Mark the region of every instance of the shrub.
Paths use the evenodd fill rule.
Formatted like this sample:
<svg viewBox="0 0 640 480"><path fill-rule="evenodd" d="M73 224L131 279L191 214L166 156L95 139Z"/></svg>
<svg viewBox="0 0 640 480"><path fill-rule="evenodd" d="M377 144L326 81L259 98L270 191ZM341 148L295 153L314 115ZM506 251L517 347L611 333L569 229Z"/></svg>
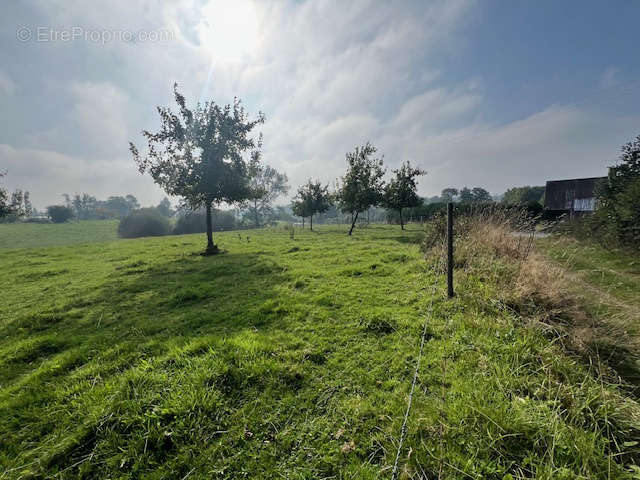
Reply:
<svg viewBox="0 0 640 480"><path fill-rule="evenodd" d="M47 206L47 213L48 215L54 223L64 223L70 219L74 217L74 212L71 208L61 205Z"/></svg>
<svg viewBox="0 0 640 480"><path fill-rule="evenodd" d="M198 211L194 211L185 213L179 216L176 224L174 228L173 233L177 235L183 234L200 233L206 232L206 217L204 212ZM212 215L213 231L226 231L236 229L236 219L232 212L227 211L213 210Z"/></svg>
<svg viewBox="0 0 640 480"><path fill-rule="evenodd" d="M151 236L158 236L167 235L171 232L171 227L168 219L160 214L155 208L138 209L120 220L118 228L118 236L125 238L133 238Z"/></svg>
<svg viewBox="0 0 640 480"><path fill-rule="evenodd" d="M44 217L28 217L23 221L26 223L48 224L52 223L51 219Z"/></svg>
<svg viewBox="0 0 640 480"><path fill-rule="evenodd" d="M640 249L640 200L640 134L635 140L624 145L617 165L610 167L607 180L600 183L597 187L598 206L592 222L594 232L600 233L601 242L606 246L610 246L616 243L634 248Z"/></svg>

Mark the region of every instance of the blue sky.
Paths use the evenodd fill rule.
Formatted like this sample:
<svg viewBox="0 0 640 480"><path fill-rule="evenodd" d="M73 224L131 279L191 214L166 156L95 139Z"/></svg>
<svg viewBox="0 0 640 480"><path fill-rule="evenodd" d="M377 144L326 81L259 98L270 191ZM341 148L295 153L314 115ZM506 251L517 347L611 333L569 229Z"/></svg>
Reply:
<svg viewBox="0 0 640 480"><path fill-rule="evenodd" d="M455 0L386 2L355 0L350 2L274 0L116 0L98 3L79 0L25 0L3 3L0 28L0 171L8 170L8 187L29 189L38 208L61 201L61 194L86 192L99 196L133 193L145 204L157 203L164 195L148 178L139 175L127 149L129 139L141 145L140 130L157 127L156 105L170 105L172 84L177 81L188 100L211 99L225 104L239 95L250 112L264 111L268 119L263 129L265 162L287 172L294 187L311 177L330 183L344 172L344 153L367 140L377 146L391 169L407 159L429 171L420 183L420 194L432 196L447 186L481 186L497 194L512 186L543 183L549 179L602 175L616 158L621 144L640 134L640 65L637 44L637 20L640 16L640 2ZM71 40L59 39L64 31L77 35Z"/></svg>

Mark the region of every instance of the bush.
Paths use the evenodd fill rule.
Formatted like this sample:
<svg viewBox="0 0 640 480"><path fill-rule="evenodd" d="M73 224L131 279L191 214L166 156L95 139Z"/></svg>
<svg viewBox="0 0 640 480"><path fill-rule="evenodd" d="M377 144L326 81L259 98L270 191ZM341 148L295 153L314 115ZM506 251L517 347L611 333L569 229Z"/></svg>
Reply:
<svg viewBox="0 0 640 480"><path fill-rule="evenodd" d="M183 234L202 233L206 231L206 217L205 212L199 211L189 212L180 215L174 228L173 233L177 235ZM232 212L216 210L212 212L213 231L226 231L236 229L236 219Z"/></svg>
<svg viewBox="0 0 640 480"><path fill-rule="evenodd" d="M52 222L49 218L43 217L28 217L23 221L26 223L48 224L52 223Z"/></svg>
<svg viewBox="0 0 640 480"><path fill-rule="evenodd" d="M118 236L125 238L133 238L151 236L160 236L167 235L171 232L171 227L168 219L160 214L155 208L147 208L134 211L127 216L120 220L118 228Z"/></svg>
<svg viewBox="0 0 640 480"><path fill-rule="evenodd" d="M71 208L61 205L47 206L47 213L51 220L55 223L64 223L70 219L74 217L74 212Z"/></svg>
<svg viewBox="0 0 640 480"><path fill-rule="evenodd" d="M597 233L602 244L606 246L627 246L633 248L640 249L640 190L640 134L635 140L623 145L619 163L614 166L610 167L607 180L601 183L596 187L598 200L598 205L592 223L593 232Z"/></svg>

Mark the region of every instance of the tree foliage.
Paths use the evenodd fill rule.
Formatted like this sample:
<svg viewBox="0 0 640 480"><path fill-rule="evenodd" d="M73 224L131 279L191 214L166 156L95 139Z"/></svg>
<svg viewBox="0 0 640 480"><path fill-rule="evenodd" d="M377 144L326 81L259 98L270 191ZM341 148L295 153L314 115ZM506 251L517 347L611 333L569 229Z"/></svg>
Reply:
<svg viewBox="0 0 640 480"><path fill-rule="evenodd" d="M409 208L416 207L422 204L422 200L417 193L417 177L424 175L427 172L419 168L412 167L408 161L397 170L393 170L394 176L384 189L384 204L386 208L397 211L399 213L401 229L405 229L402 215L403 208Z"/></svg>
<svg viewBox="0 0 640 480"><path fill-rule="evenodd" d="M0 218L5 219L2 221L17 221L19 218L31 215L33 211L33 208L30 201L30 195L28 191L24 191L20 189L16 189L9 198L8 191L0 186ZM7 173L0 172L0 179L5 177Z"/></svg>
<svg viewBox="0 0 640 480"><path fill-rule="evenodd" d="M280 173L270 166L261 164L259 154L252 156L248 166L249 188L249 194L247 199L243 206L247 211L249 216L253 221L256 228L264 224L266 218L270 216L273 212L273 203L279 196L284 195L289 191L288 178L285 173Z"/></svg>
<svg viewBox="0 0 640 480"><path fill-rule="evenodd" d="M449 202L453 202L455 198L459 193L459 191L457 188L453 188L449 187L442 190L440 199L438 200L445 203Z"/></svg>
<svg viewBox="0 0 640 480"><path fill-rule="evenodd" d="M506 191L502 200L503 203L511 205L527 205L535 203L542 205L542 201L545 191L545 186L525 186L523 187L515 187L511 188Z"/></svg>
<svg viewBox="0 0 640 480"><path fill-rule="evenodd" d="M63 205L53 205L47 207L47 214L53 223L65 223L70 219L74 217L74 213L71 208Z"/></svg>
<svg viewBox="0 0 640 480"><path fill-rule="evenodd" d="M464 188L459 191L459 199L460 203L489 203L493 201L490 193L486 189L479 187L475 187L471 189L465 186Z"/></svg>
<svg viewBox="0 0 640 480"><path fill-rule="evenodd" d="M177 84L174 84L174 97L180 111L174 113L169 107L158 107L161 123L159 132L142 131L148 143L148 155L141 156L136 146L130 142L130 150L141 173L149 172L152 177L169 195L182 197L192 209L205 208L207 219L207 253L217 253L218 249L213 242L211 212L213 205L225 204L236 204L246 201L251 194L245 157L248 151L254 159L258 157L262 142L253 138L251 134L255 127L265 121L261 112L256 119L250 120L239 99L235 98L233 103L222 107L213 102L198 103L194 109L188 109L184 96L178 92Z"/></svg>
<svg viewBox="0 0 640 480"><path fill-rule="evenodd" d="M385 171L382 158L372 158L377 150L373 145L367 142L364 146L356 147L354 151L346 153L347 173L342 177L338 191L337 196L342 211L351 213L353 217L352 224L348 234L351 235L357 220L359 213L363 212L372 206L376 206L382 204L384 189L384 182L383 178Z"/></svg>
<svg viewBox="0 0 640 480"><path fill-rule="evenodd" d="M615 239L622 244L640 249L640 134L634 140L622 146L620 160L617 165L610 167L607 180L598 185L597 190L598 203L595 220L602 225L611 229Z"/></svg>
<svg viewBox="0 0 640 480"><path fill-rule="evenodd" d="M162 236L171 233L171 227L167 218L159 213L156 208L145 208L134 211L120 220L118 227L118 236L125 238L133 238L153 236Z"/></svg>
<svg viewBox="0 0 640 480"><path fill-rule="evenodd" d="M310 217L310 229L313 230L313 215L325 212L332 206L332 195L330 194L328 185L323 185L319 180L313 181L310 178L307 183L299 187L295 198L292 203L292 208L294 215L304 218Z"/></svg>

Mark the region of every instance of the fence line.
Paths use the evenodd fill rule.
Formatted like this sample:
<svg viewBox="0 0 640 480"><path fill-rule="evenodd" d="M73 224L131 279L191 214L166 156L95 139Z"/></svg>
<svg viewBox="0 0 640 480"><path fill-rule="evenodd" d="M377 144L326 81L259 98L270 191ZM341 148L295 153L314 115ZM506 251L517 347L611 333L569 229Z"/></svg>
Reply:
<svg viewBox="0 0 640 480"><path fill-rule="evenodd" d="M404 416L403 423L401 429L398 447L391 476L391 480L397 480L398 472L399 461L402 450L403 443L406 436L408 420L412 404L413 396L423 353L426 337L427 327L432 317L433 311L433 302L436 292L440 267L442 262L442 258L435 269L433 267L434 279L429 306L424 322L418 356L412 381L406 410Z"/></svg>

